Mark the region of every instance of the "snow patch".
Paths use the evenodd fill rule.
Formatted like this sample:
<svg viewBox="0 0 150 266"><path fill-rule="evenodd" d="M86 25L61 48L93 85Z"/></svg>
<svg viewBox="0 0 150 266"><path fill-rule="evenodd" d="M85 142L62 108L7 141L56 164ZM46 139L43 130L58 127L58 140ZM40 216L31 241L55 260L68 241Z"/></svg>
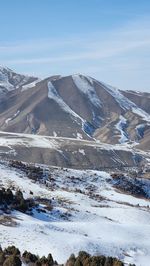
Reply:
<svg viewBox="0 0 150 266"><path fill-rule="evenodd" d="M85 77L81 75L75 74L76 75L72 75L72 78L76 86L80 91L86 95L87 95L88 99L92 102L93 105L97 107L101 107L101 103L98 97L94 88L92 79L91 79L87 77Z"/></svg>
<svg viewBox="0 0 150 266"><path fill-rule="evenodd" d="M17 117L20 112L20 110L18 110L13 116L5 120L6 125L7 124L11 121Z"/></svg>
<svg viewBox="0 0 150 266"><path fill-rule="evenodd" d="M53 100L58 103L59 106L66 112L75 118L81 121L82 123L84 120L82 118L69 107L60 96L56 90L53 84L51 84L53 83L49 81L48 84L48 98Z"/></svg>
<svg viewBox="0 0 150 266"><path fill-rule="evenodd" d="M119 119L120 119L118 123L116 124L116 128L119 132L120 130L121 136L121 138L119 140L120 143L124 143L128 141L128 134L126 132L127 123L127 119L125 118L121 115L120 115Z"/></svg>
<svg viewBox="0 0 150 266"><path fill-rule="evenodd" d="M139 116L145 121L149 123L150 123L150 115L146 112L140 108L134 103L131 101L126 97L116 88L102 82L99 82L103 88L109 92L115 99L118 103L122 109L126 110L130 110L134 113Z"/></svg>
<svg viewBox="0 0 150 266"><path fill-rule="evenodd" d="M40 82L42 80L40 79L36 79L36 80L28 84L22 86L21 92L22 91L23 91L27 90L36 86L36 84Z"/></svg>
<svg viewBox="0 0 150 266"><path fill-rule="evenodd" d="M51 149L55 149L59 148L59 144L52 136L52 138L40 136L38 135L33 135L14 133L15 134L11 133L9 134L13 136L12 138L4 136L0 136L0 146L7 147L11 149L11 147L19 146L32 147L47 148ZM1 132L1 134L4 134L4 132Z"/></svg>
<svg viewBox="0 0 150 266"><path fill-rule="evenodd" d="M102 82L99 82L101 86L111 94L115 99L118 103L121 108L125 110L129 110L133 107L136 107L136 105L125 97L124 95L120 93L120 91L116 88Z"/></svg>
<svg viewBox="0 0 150 266"><path fill-rule="evenodd" d="M53 132L53 136L56 137L57 137L57 134L54 130Z"/></svg>
<svg viewBox="0 0 150 266"><path fill-rule="evenodd" d="M148 125L150 125L150 115L146 112L140 108L139 109L136 105L136 107L134 107L133 106L132 111L143 119L143 120L148 122Z"/></svg>
<svg viewBox="0 0 150 266"><path fill-rule="evenodd" d="M80 153L85 156L85 152L84 149L79 149L79 153Z"/></svg>
<svg viewBox="0 0 150 266"><path fill-rule="evenodd" d="M53 100L58 103L59 106L66 112L72 116L79 125L82 125L82 130L86 133L90 138L93 131L95 129L91 127L93 126L91 125L87 122L80 116L69 107L60 96L56 90L53 84L49 80L48 85L48 98Z"/></svg>
<svg viewBox="0 0 150 266"><path fill-rule="evenodd" d="M82 133L81 135L78 131L77 135L77 139L80 139L78 140L83 139Z"/></svg>

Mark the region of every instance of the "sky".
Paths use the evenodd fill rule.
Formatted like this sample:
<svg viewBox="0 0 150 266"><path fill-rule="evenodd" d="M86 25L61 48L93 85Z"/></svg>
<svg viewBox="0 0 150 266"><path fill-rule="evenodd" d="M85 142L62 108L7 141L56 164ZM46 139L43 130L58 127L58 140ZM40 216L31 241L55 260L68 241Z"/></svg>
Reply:
<svg viewBox="0 0 150 266"><path fill-rule="evenodd" d="M0 0L0 65L9 67L19 73L37 76L42 78L56 74L65 75L69 75L75 73L80 73L91 76L97 79L122 89L138 90L143 91L150 91L150 0Z"/></svg>

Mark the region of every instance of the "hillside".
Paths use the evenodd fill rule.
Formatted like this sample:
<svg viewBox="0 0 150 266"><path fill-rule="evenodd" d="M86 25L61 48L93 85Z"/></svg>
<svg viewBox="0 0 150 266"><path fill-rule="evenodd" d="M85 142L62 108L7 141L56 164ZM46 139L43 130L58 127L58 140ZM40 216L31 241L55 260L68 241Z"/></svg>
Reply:
<svg viewBox="0 0 150 266"><path fill-rule="evenodd" d="M2 131L43 135L58 137L63 137L83 139L96 139L102 142L113 144L130 142L149 143L150 116L149 111L149 94L141 93L123 92L115 88L89 77L79 74L65 77L58 76L54 76L40 81L34 82L24 85L18 84L16 89L11 90L1 98L0 113L0 127ZM147 145L142 145L143 149L148 149Z"/></svg>
<svg viewBox="0 0 150 266"><path fill-rule="evenodd" d="M147 266L150 259L150 227L149 223L150 217L150 112L149 107L150 100L149 93L123 91L84 75L78 74L63 77L59 75L52 76L42 80L36 78L18 74L7 68L0 68L0 230L3 234L0 234L0 265L12 265L13 260L19 261L17 265L30 266L62 265L69 266L88 266L105 265L118 266ZM12 252L19 252L12 256ZM80 261L83 254L84 260ZM17 248L9 247L13 245Z"/></svg>

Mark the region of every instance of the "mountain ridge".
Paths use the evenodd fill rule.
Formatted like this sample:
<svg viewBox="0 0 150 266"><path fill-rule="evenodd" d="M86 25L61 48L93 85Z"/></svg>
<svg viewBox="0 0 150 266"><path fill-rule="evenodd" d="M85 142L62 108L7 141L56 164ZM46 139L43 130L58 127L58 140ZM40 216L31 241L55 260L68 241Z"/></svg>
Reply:
<svg viewBox="0 0 150 266"><path fill-rule="evenodd" d="M149 112L150 94L141 92L123 91L99 81L91 77L80 74L76 74L68 76L59 76L61 75L52 76L42 80L32 77L24 78L27 76L19 76L18 83L14 83L14 88L9 90L5 89L5 94L1 95L0 120L0 127L2 131L34 134L84 139L96 139L107 143L114 144L123 142L138 142L142 146L143 142L145 150L145 143L149 143L150 117ZM8 78L10 78L10 72L15 74L11 74L13 78L13 82L16 81L16 73L6 68ZM0 82L5 79L0 78Z"/></svg>

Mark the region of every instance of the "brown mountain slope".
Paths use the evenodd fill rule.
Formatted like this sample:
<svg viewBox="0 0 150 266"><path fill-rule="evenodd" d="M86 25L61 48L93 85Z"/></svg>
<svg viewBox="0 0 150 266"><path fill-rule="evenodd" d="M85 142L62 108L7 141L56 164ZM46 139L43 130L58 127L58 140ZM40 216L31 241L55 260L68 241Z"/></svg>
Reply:
<svg viewBox="0 0 150 266"><path fill-rule="evenodd" d="M122 91L122 92L126 97L137 105L148 113L150 114L150 93L141 92L129 91Z"/></svg>
<svg viewBox="0 0 150 266"><path fill-rule="evenodd" d="M136 93L122 92L110 86L89 77L87 77L79 74L65 77L55 76L36 82L33 84L26 85L10 91L1 98L0 111L0 128L2 131L26 133L63 137L80 138L88 139L95 138L103 142L112 143L112 144L132 141L147 142L150 125L150 115L141 108L146 100L146 110L148 110L148 100L145 95L141 93L138 97Z"/></svg>

